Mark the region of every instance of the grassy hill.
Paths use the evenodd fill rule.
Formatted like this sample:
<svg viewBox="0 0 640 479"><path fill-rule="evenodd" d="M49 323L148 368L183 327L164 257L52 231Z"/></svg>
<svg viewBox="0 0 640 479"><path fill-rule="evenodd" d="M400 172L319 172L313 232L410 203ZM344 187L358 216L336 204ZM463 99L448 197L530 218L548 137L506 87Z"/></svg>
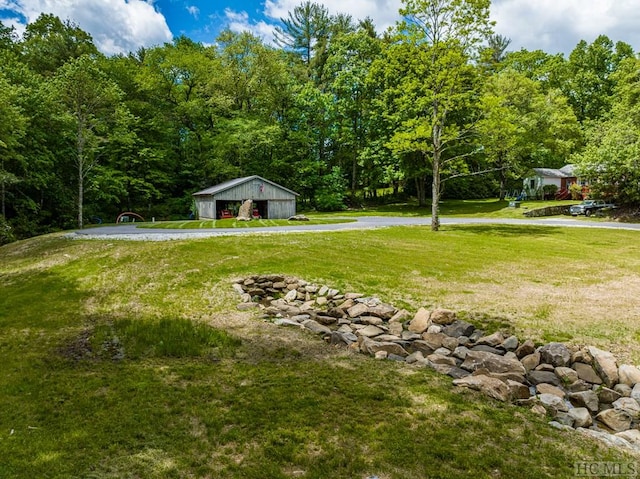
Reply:
<svg viewBox="0 0 640 479"><path fill-rule="evenodd" d="M576 435L557 431L525 409L498 403L452 386L450 379L426 370L370 358L330 346L307 333L263 323L254 313L237 311L231 279L257 273L279 273L381 297L385 301L414 311L419 307L443 306L460 311L464 318L489 331L499 328L538 341L559 340L608 348L627 361L640 362L638 315L640 308L640 249L636 232L508 226L445 227L438 234L420 227L334 233L245 236L159 243L73 240L55 234L0 247L0 455L0 477L105 478L363 478L574 477L574 462L636 460Z"/></svg>

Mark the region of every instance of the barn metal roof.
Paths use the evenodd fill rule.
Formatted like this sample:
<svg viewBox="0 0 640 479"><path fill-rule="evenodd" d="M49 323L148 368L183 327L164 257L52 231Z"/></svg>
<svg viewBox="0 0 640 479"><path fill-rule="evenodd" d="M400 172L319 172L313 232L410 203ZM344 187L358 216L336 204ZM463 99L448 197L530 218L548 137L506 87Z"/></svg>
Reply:
<svg viewBox="0 0 640 479"><path fill-rule="evenodd" d="M219 193L226 191L244 183L257 179L296 196L299 196L299 194L276 183L256 175L233 179L208 188L192 194L195 196L213 196Z"/></svg>

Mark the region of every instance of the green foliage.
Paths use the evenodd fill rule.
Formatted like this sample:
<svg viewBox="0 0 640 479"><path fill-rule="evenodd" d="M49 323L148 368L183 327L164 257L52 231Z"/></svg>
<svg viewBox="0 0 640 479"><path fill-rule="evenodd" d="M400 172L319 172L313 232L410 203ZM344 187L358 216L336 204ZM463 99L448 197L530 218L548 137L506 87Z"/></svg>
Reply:
<svg viewBox="0 0 640 479"><path fill-rule="evenodd" d="M492 33L488 0L406 0L401 4L403 20L379 37L371 20L330 13L323 4L306 1L291 10L277 32L279 47L269 46L254 34L223 31L212 45L203 45L181 35L170 43L107 58L98 52L90 35L71 22L46 13L28 25L21 39L12 27L0 26L0 210L18 238L76 226L92 215L110 219L126 209L159 218L182 217L189 212L192 192L236 177L259 174L300 193L300 207L338 209L347 201L357 205L360 195L373 202L381 189L392 189L397 198L413 193L425 207L431 186L432 215L436 229L440 196L474 197L494 193L497 180L503 192L531 166L561 167L585 143L575 117L582 122L587 142L578 162L601 195L617 195L625 202L635 202L633 152L638 121L619 112L636 110L628 61L635 57L631 46L600 36L591 45L581 41L568 59L540 51L507 52L510 40ZM340 167L346 186L326 185L326 173Z"/></svg>
<svg viewBox="0 0 640 479"><path fill-rule="evenodd" d="M7 222L4 217L5 216L0 215L0 246L6 244L10 243L16 240L11 227Z"/></svg>
<svg viewBox="0 0 640 479"><path fill-rule="evenodd" d="M315 197L316 209L319 211L338 211L346 209L344 201L346 188L347 184L342 175L341 171L338 167L334 167L330 173L322 177L321 182L321 186L318 190Z"/></svg>
<svg viewBox="0 0 640 479"><path fill-rule="evenodd" d="M582 199L582 186L577 183L573 182L569 187L569 191L573 200L577 200Z"/></svg>
<svg viewBox="0 0 640 479"><path fill-rule="evenodd" d="M640 171L638 164L640 145L640 105L638 101L640 92L639 59L627 59L621 63L620 68L614 77L617 81L611 114L607 119L588 125L587 134L587 145L583 152L576 157L579 176L589 179L592 194L597 197L610 198L624 205L638 204L640 200Z"/></svg>
<svg viewBox="0 0 640 479"><path fill-rule="evenodd" d="M558 190L558 186L553 184L548 184L543 186L543 194L545 199L553 199L554 196Z"/></svg>

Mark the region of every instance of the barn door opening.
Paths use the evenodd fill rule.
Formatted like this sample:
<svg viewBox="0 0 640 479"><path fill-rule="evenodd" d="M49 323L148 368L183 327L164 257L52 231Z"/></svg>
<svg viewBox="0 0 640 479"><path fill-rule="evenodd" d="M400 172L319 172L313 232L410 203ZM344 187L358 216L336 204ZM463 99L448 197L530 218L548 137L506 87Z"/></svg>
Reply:
<svg viewBox="0 0 640 479"><path fill-rule="evenodd" d="M258 210L259 216L263 219L268 219L268 201L264 200L254 200L253 202L253 206L254 210Z"/></svg>

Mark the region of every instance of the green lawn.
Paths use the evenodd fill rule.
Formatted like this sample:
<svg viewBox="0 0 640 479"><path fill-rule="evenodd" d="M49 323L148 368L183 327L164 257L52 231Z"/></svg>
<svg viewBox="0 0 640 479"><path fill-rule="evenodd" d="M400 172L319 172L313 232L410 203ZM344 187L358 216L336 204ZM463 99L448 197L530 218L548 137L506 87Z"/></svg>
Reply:
<svg viewBox="0 0 640 479"><path fill-rule="evenodd" d="M375 295L402 308L443 306L459 310L462 316L489 331L497 327L540 342L556 339L608 348L632 363L640 362L638 315L640 308L640 245L636 232L489 225L445 227L437 234L422 226L316 234L265 235L165 242L84 241L49 235L0 247L0 455L0 477L14 478L364 478L375 475L382 479L421 478L571 478L575 461L619 461L631 458L574 434L558 432L526 410L453 388L449 378L392 362L382 362L327 345L309 334L264 323L252 313L238 313L230 280L254 273L282 273L341 288Z"/></svg>
<svg viewBox="0 0 640 479"><path fill-rule="evenodd" d="M576 204L580 201L522 201L519 208L509 206L510 201L500 201L496 199L483 199L479 200L441 200L440 205L440 216L467 217L478 216L494 218L523 218L524 211L551 206ZM313 213L313 217L325 217L337 214L343 216L431 216L431 206L419 207L414 202L375 206L371 206L361 209L353 209L337 213Z"/></svg>

